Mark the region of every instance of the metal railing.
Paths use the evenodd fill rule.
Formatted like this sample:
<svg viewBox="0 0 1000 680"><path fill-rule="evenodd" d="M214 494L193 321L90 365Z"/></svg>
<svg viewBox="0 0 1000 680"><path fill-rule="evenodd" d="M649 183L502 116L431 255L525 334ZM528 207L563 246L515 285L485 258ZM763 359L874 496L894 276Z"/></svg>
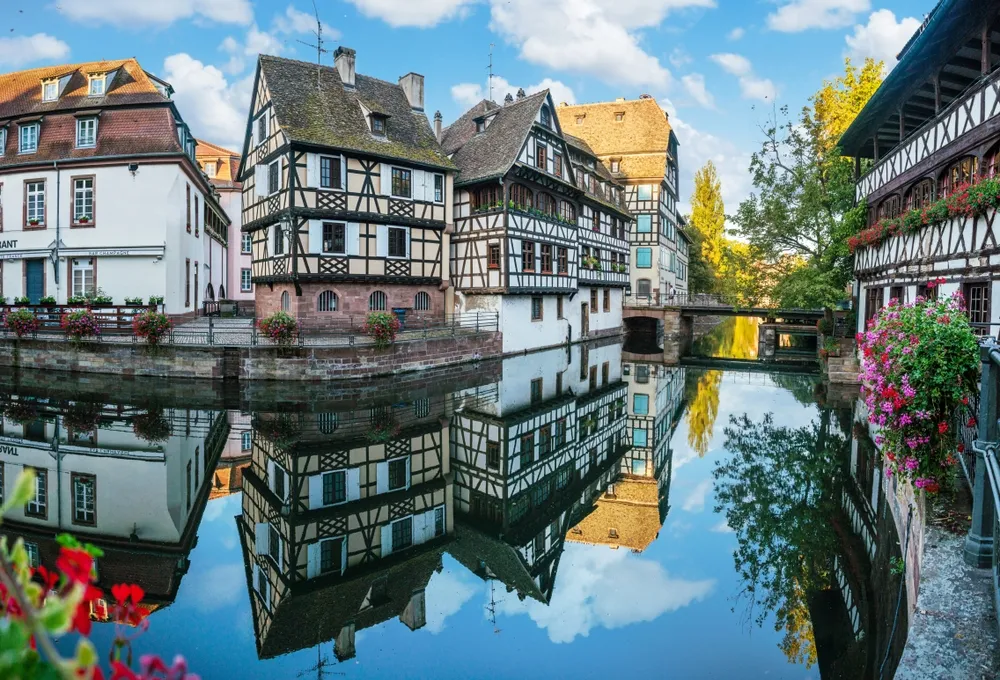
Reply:
<svg viewBox="0 0 1000 680"><path fill-rule="evenodd" d="M261 331L247 319L217 319L209 316L206 321L176 327L160 341L159 345L192 346L253 347L283 346ZM396 336L396 342L474 335L497 332L499 328L498 312L474 312L437 317L409 317ZM301 329L284 346L303 347L349 347L373 345L375 341L364 331L364 316L347 316L321 329ZM130 325L127 332L108 333L79 341L116 344L146 344L146 340L135 335ZM44 328L30 335L31 339L71 342L70 338L59 329ZM0 329L0 338L11 339L17 336L5 326Z"/></svg>
<svg viewBox="0 0 1000 680"><path fill-rule="evenodd" d="M255 315L255 300L205 300L203 303L203 315L209 317L253 318Z"/></svg>
<svg viewBox="0 0 1000 680"><path fill-rule="evenodd" d="M665 306L688 306L711 307L736 307L735 301L730 299L723 295L702 293L679 294L673 293L661 295L659 291L652 291L649 295L632 294L626 297L626 306L650 306L654 307Z"/></svg>

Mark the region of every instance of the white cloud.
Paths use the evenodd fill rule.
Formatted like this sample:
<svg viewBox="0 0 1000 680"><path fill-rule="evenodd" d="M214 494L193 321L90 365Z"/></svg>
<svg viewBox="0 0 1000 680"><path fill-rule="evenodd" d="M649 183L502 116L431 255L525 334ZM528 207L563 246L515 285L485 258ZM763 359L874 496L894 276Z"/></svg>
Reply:
<svg viewBox="0 0 1000 680"><path fill-rule="evenodd" d="M741 55L733 53L712 54L709 58L717 64L727 72L738 77L743 98L773 101L776 96L776 88L771 80L754 75L751 62Z"/></svg>
<svg viewBox="0 0 1000 680"><path fill-rule="evenodd" d="M867 25L855 25L853 35L846 36L845 40L848 46L848 56L862 62L867 56L882 61L890 68L895 64L898 52L920 26L922 21L912 17L901 18L897 23L894 13L886 8L872 13L869 17Z"/></svg>
<svg viewBox="0 0 1000 680"><path fill-rule="evenodd" d="M814 28L831 29L840 28L850 25L858 13L870 10L870 0L791 0L767 17L767 26L773 30L785 32L798 32Z"/></svg>
<svg viewBox="0 0 1000 680"><path fill-rule="evenodd" d="M217 565L204 571L194 570L187 577L184 582L194 607L201 613L206 614L214 612L237 603L241 597L246 597L246 579L244 565L241 563Z"/></svg>
<svg viewBox="0 0 1000 680"><path fill-rule="evenodd" d="M315 15L300 11L292 6L288 6L284 15L278 15L274 21L274 27L277 32L285 34L302 34L316 32L316 20ZM341 36L340 32L325 22L321 22L324 39L336 40Z"/></svg>
<svg viewBox="0 0 1000 680"><path fill-rule="evenodd" d="M593 628L615 629L638 623L651 621L666 613L675 611L707 597L714 590L715 580L691 580L672 576L658 563L623 550L615 551L600 547L568 544L560 559L556 587L549 606L533 600L518 601L516 597L505 597L498 605L498 612L507 615L527 614L539 627L546 630L553 643L569 643L579 636L587 637Z"/></svg>
<svg viewBox="0 0 1000 680"><path fill-rule="evenodd" d="M473 596L477 589L477 585L469 582L467 572L463 569L458 573L449 569L433 575L426 589L425 597L426 603L426 629L433 634L437 634L444 630L447 618L458 612Z"/></svg>
<svg viewBox="0 0 1000 680"><path fill-rule="evenodd" d="M228 148L240 150L243 146L247 114L250 104L253 76L249 76L231 83L219 68L205 64L185 53L179 53L165 58L163 77L173 85L175 92L173 97L184 119L191 128L195 136Z"/></svg>
<svg viewBox="0 0 1000 680"><path fill-rule="evenodd" d="M412 0L347 0L366 16L381 19L393 27L409 26L413 27L426 28L457 17L462 17L467 13L468 7L477 0L423 0L419 2Z"/></svg>
<svg viewBox="0 0 1000 680"><path fill-rule="evenodd" d="M699 105L710 109L714 108L714 97L707 91L704 78L701 74L694 73L685 75L681 79L682 84L687 92Z"/></svg>
<svg viewBox="0 0 1000 680"><path fill-rule="evenodd" d="M689 493L683 502L682 509L687 512L698 513L704 510L706 501L709 494L713 488L713 484L711 479L705 479L698 483Z"/></svg>
<svg viewBox="0 0 1000 680"><path fill-rule="evenodd" d="M44 33L37 33L31 36L0 37L0 67L18 68L31 63L41 61L54 61L64 59L70 53L70 48L65 42Z"/></svg>
<svg viewBox="0 0 1000 680"><path fill-rule="evenodd" d="M715 533L720 533L725 534L730 533L734 533L734 531L728 524L727 520L723 518L714 526L709 530Z"/></svg>
<svg viewBox="0 0 1000 680"><path fill-rule="evenodd" d="M558 104L564 102L572 104L576 102L575 95L571 88L560 81L544 78L540 83L523 88L528 95L545 89L549 89L554 102ZM468 108L474 105L489 95L484 85L469 83L461 83L451 87L452 98L461 105ZM515 95L519 87L510 83L505 78L494 76L493 81L493 101L498 103L502 102L507 94Z"/></svg>
<svg viewBox="0 0 1000 680"><path fill-rule="evenodd" d="M741 39L745 34L745 29L741 27L736 27L730 31L727 35L727 39L731 41L737 41Z"/></svg>
<svg viewBox="0 0 1000 680"><path fill-rule="evenodd" d="M227 36L218 48L229 55L229 61L220 69L229 74L239 74L244 70L249 60L255 60L259 54L281 55L287 51L287 36L308 34L312 34L317 30L314 16L297 10L290 5L284 14L275 17L270 31L261 30L255 22L250 26L242 42L231 36ZM337 40L340 36L340 32L324 22L322 23L324 40Z"/></svg>
<svg viewBox="0 0 1000 680"><path fill-rule="evenodd" d="M106 23L126 27L136 27L142 25L168 25L178 20L194 18L222 23L249 24L253 18L253 10L250 0L142 0L60 0L55 6L60 13L73 20L94 24Z"/></svg>
<svg viewBox="0 0 1000 680"><path fill-rule="evenodd" d="M693 62L693 59L684 49L678 46L671 52L669 59L670 63L676 68L681 68Z"/></svg>

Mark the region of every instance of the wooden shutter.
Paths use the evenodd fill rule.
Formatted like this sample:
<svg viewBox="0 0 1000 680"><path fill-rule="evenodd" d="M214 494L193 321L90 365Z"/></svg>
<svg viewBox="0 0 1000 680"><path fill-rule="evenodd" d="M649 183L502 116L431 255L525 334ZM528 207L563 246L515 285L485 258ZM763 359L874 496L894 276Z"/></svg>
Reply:
<svg viewBox="0 0 1000 680"><path fill-rule="evenodd" d="M314 254L318 254L322 252L323 227L322 221L313 219L309 220L308 231L308 252Z"/></svg>
<svg viewBox="0 0 1000 680"><path fill-rule="evenodd" d="M384 557L392 553L392 524L390 523L381 527L381 557Z"/></svg>
<svg viewBox="0 0 1000 680"><path fill-rule="evenodd" d="M319 155L314 153L307 153L307 187L320 187L320 168Z"/></svg>
<svg viewBox="0 0 1000 680"><path fill-rule="evenodd" d="M256 592L260 593L260 570L259 566L255 563L252 570L253 578L253 587Z"/></svg>
<svg viewBox="0 0 1000 680"><path fill-rule="evenodd" d="M388 225L377 225L376 230L376 257L380 257L384 258L388 256Z"/></svg>
<svg viewBox="0 0 1000 680"><path fill-rule="evenodd" d="M308 476L308 487L309 509L315 509L323 507L323 485L322 474Z"/></svg>
<svg viewBox="0 0 1000 680"><path fill-rule="evenodd" d="M314 578L320 574L321 564L321 551L320 542L315 542L307 545L307 578Z"/></svg>
<svg viewBox="0 0 1000 680"><path fill-rule="evenodd" d="M411 459L408 455L405 459L405 484L404 488L409 490L411 483Z"/></svg>
<svg viewBox="0 0 1000 680"><path fill-rule="evenodd" d="M346 247L348 255L360 255L360 225L357 223L348 223L346 229Z"/></svg>
<svg viewBox="0 0 1000 680"><path fill-rule="evenodd" d="M347 167L346 160L345 156L341 155L340 158L341 180L340 188L346 191L347 187ZM346 540L344 541L345 545L346 545Z"/></svg>
<svg viewBox="0 0 1000 680"><path fill-rule="evenodd" d="M412 516L411 521L411 529L412 533L411 540L414 545L422 544L425 540L425 536L426 532L425 528L426 524L426 517L425 513L417 513Z"/></svg>
<svg viewBox="0 0 1000 680"><path fill-rule="evenodd" d="M389 484L388 461L380 461L376 467L376 478L377 486L376 491L379 495L388 492Z"/></svg>
<svg viewBox="0 0 1000 680"><path fill-rule="evenodd" d="M411 233L410 235L410 228L406 226L405 230L405 256L409 259L411 255L410 242Z"/></svg>
<svg viewBox="0 0 1000 680"><path fill-rule="evenodd" d="M267 165L259 164L254 167L255 175L254 186L255 184L255 194L257 198L259 198L267 196Z"/></svg>
<svg viewBox="0 0 1000 680"><path fill-rule="evenodd" d="M383 161L380 165L381 171L381 194L388 196L391 196L391 166Z"/></svg>
<svg viewBox="0 0 1000 680"><path fill-rule="evenodd" d="M351 468L346 471L346 496L348 501L358 500L360 497L360 468Z"/></svg>
<svg viewBox="0 0 1000 680"><path fill-rule="evenodd" d="M266 523L257 523L255 526L255 550L256 554L261 555L266 554L268 550L270 525Z"/></svg>

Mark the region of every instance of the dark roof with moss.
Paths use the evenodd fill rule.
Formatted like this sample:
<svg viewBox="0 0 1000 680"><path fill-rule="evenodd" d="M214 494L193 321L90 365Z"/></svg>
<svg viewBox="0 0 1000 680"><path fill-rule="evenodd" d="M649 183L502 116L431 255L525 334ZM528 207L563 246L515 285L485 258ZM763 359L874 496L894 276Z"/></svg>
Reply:
<svg viewBox="0 0 1000 680"><path fill-rule="evenodd" d="M485 99L474 106L445 130L442 136L442 145L446 153L450 154L460 173L456 185L462 185L502 177L514 165L541 107L548 95L547 89L501 106ZM476 133L476 120L490 113L496 113L484 132Z"/></svg>
<svg viewBox="0 0 1000 680"><path fill-rule="evenodd" d="M485 580L493 578L502 582L522 600L527 596L546 604L545 597L532 578L528 568L517 549L469 524L456 522L455 529L456 538L447 548L452 557L477 576Z"/></svg>
<svg viewBox="0 0 1000 680"><path fill-rule="evenodd" d="M291 141L331 147L447 169L455 167L436 140L425 114L412 110L403 90L399 85L357 74L354 91L345 89L337 68L261 54L259 61L260 69L269 90L279 126ZM369 131L359 102L372 111L388 116L385 138L376 137Z"/></svg>
<svg viewBox="0 0 1000 680"><path fill-rule="evenodd" d="M593 168L572 160L574 165L594 173L603 181L621 188L622 186L585 140L563 131L562 135L569 147L579 154L589 157L594 163ZM581 185L587 197L601 204L614 210L618 213L631 218L631 214L624 205L619 205L603 196L591 192L590 187Z"/></svg>

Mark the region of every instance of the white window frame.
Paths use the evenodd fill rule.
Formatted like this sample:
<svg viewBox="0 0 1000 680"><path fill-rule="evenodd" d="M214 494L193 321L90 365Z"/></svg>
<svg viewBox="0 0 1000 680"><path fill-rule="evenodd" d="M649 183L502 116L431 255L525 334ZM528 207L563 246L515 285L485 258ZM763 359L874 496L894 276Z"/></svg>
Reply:
<svg viewBox="0 0 1000 680"><path fill-rule="evenodd" d="M96 477L92 476L86 476L84 477L74 477L73 482L72 496L73 498L73 518L75 522L86 524L96 524ZM77 492L77 485L82 483L84 489L86 489L89 482L89 497L86 492L82 494L84 500L82 507L79 503L80 497ZM87 511L87 502L89 498L90 509ZM78 519L79 515L83 515L85 519ZM85 518L89 513L89 519Z"/></svg>
<svg viewBox="0 0 1000 680"><path fill-rule="evenodd" d="M93 75L88 78L88 96L93 97L105 97L107 84L106 79L106 73L98 76ZM95 88L95 83L100 83L99 88ZM94 91L98 89L100 91Z"/></svg>
<svg viewBox="0 0 1000 680"><path fill-rule="evenodd" d="M432 175L434 184L432 190L434 193L433 202L437 204L443 204L446 185L445 175L440 173L435 173ZM440 198L438 197L437 188L437 183L440 178L441 190Z"/></svg>
<svg viewBox="0 0 1000 680"><path fill-rule="evenodd" d="M204 166L204 171L207 177L211 179L215 178L216 174L216 162L207 162Z"/></svg>
<svg viewBox="0 0 1000 680"><path fill-rule="evenodd" d="M254 127L253 132L256 142L255 146L259 146L265 142L266 142L270 134L269 120L267 118L267 110L261 114L261 115L254 119L253 123ZM261 137L260 130L260 123L263 118L264 125L264 135Z"/></svg>
<svg viewBox="0 0 1000 680"><path fill-rule="evenodd" d="M7 129L8 128L4 127L0 129L0 156L6 155L5 154L7 139Z"/></svg>
<svg viewBox="0 0 1000 680"><path fill-rule="evenodd" d="M42 84L42 102L48 102L55 101L58 99L59 89L59 83L57 79L52 81L44 81ZM47 92L49 87L53 88L52 96L47 96Z"/></svg>
<svg viewBox="0 0 1000 680"><path fill-rule="evenodd" d="M252 271L248 268L242 268L241 270L240 287L241 292L252 292Z"/></svg>
<svg viewBox="0 0 1000 680"><path fill-rule="evenodd" d="M85 216L91 224L94 220L95 186L95 181L93 177L74 178L72 187L73 195L73 201L72 205L73 215L73 223L79 223L81 218ZM78 209L81 204L86 205L87 193L89 190L90 208L90 212L82 211ZM79 184L89 182L89 189L85 187L81 189Z"/></svg>
<svg viewBox="0 0 1000 680"><path fill-rule="evenodd" d="M98 126L98 121L97 117L86 117L82 118L78 118L76 122L76 148L92 148L96 147L96 142ZM84 131L86 126L93 125L88 143L84 139Z"/></svg>
<svg viewBox="0 0 1000 680"><path fill-rule="evenodd" d="M25 154L37 152L40 134L40 124L36 122L28 124L21 125L19 129L19 154ZM33 143L30 147L26 146L26 133L30 132L34 133L31 139ZM29 133L27 136L31 137Z"/></svg>
<svg viewBox="0 0 1000 680"><path fill-rule="evenodd" d="M251 450L252 446L252 431L245 431L241 433L241 451L247 451Z"/></svg>
<svg viewBox="0 0 1000 680"><path fill-rule="evenodd" d="M408 229L409 228L389 225L386 230L386 255L387 259L404 260L409 259L410 255L409 233ZM406 251L402 256L389 254L389 246L391 242L390 233L391 235L392 230L399 230L403 232L404 236L404 247Z"/></svg>
<svg viewBox="0 0 1000 680"><path fill-rule="evenodd" d="M254 581L254 590L261 599L266 610L270 611L270 603L269 599L270 583L267 578L267 572L260 564L254 563L255 576Z"/></svg>
<svg viewBox="0 0 1000 680"><path fill-rule="evenodd" d="M96 258L90 257L84 257L80 258L72 258L70 268L70 279L69 284L71 296L83 296L87 294L87 272L90 272L90 292L93 293L96 289L95 268ZM80 272L81 276L80 281L81 286L78 290L76 272Z"/></svg>
<svg viewBox="0 0 1000 680"><path fill-rule="evenodd" d="M252 234L248 233L242 233L241 240L241 254L252 254Z"/></svg>
<svg viewBox="0 0 1000 680"><path fill-rule="evenodd" d="M652 200L652 185L646 184L641 184L637 186L637 200ZM643 197L644 190L649 193L647 196Z"/></svg>
<svg viewBox="0 0 1000 680"><path fill-rule="evenodd" d="M32 220L36 220L43 227L46 223L45 216L46 208L46 188L44 179L38 181L28 182L25 192L25 199L26 203L25 214L25 223L29 225ZM34 185L41 188L37 190L33 190ZM36 199L32 208L32 197Z"/></svg>
<svg viewBox="0 0 1000 680"><path fill-rule="evenodd" d="M36 543L25 542L24 545L25 550L28 556L29 565L34 568L40 567L40 558L38 546Z"/></svg>

